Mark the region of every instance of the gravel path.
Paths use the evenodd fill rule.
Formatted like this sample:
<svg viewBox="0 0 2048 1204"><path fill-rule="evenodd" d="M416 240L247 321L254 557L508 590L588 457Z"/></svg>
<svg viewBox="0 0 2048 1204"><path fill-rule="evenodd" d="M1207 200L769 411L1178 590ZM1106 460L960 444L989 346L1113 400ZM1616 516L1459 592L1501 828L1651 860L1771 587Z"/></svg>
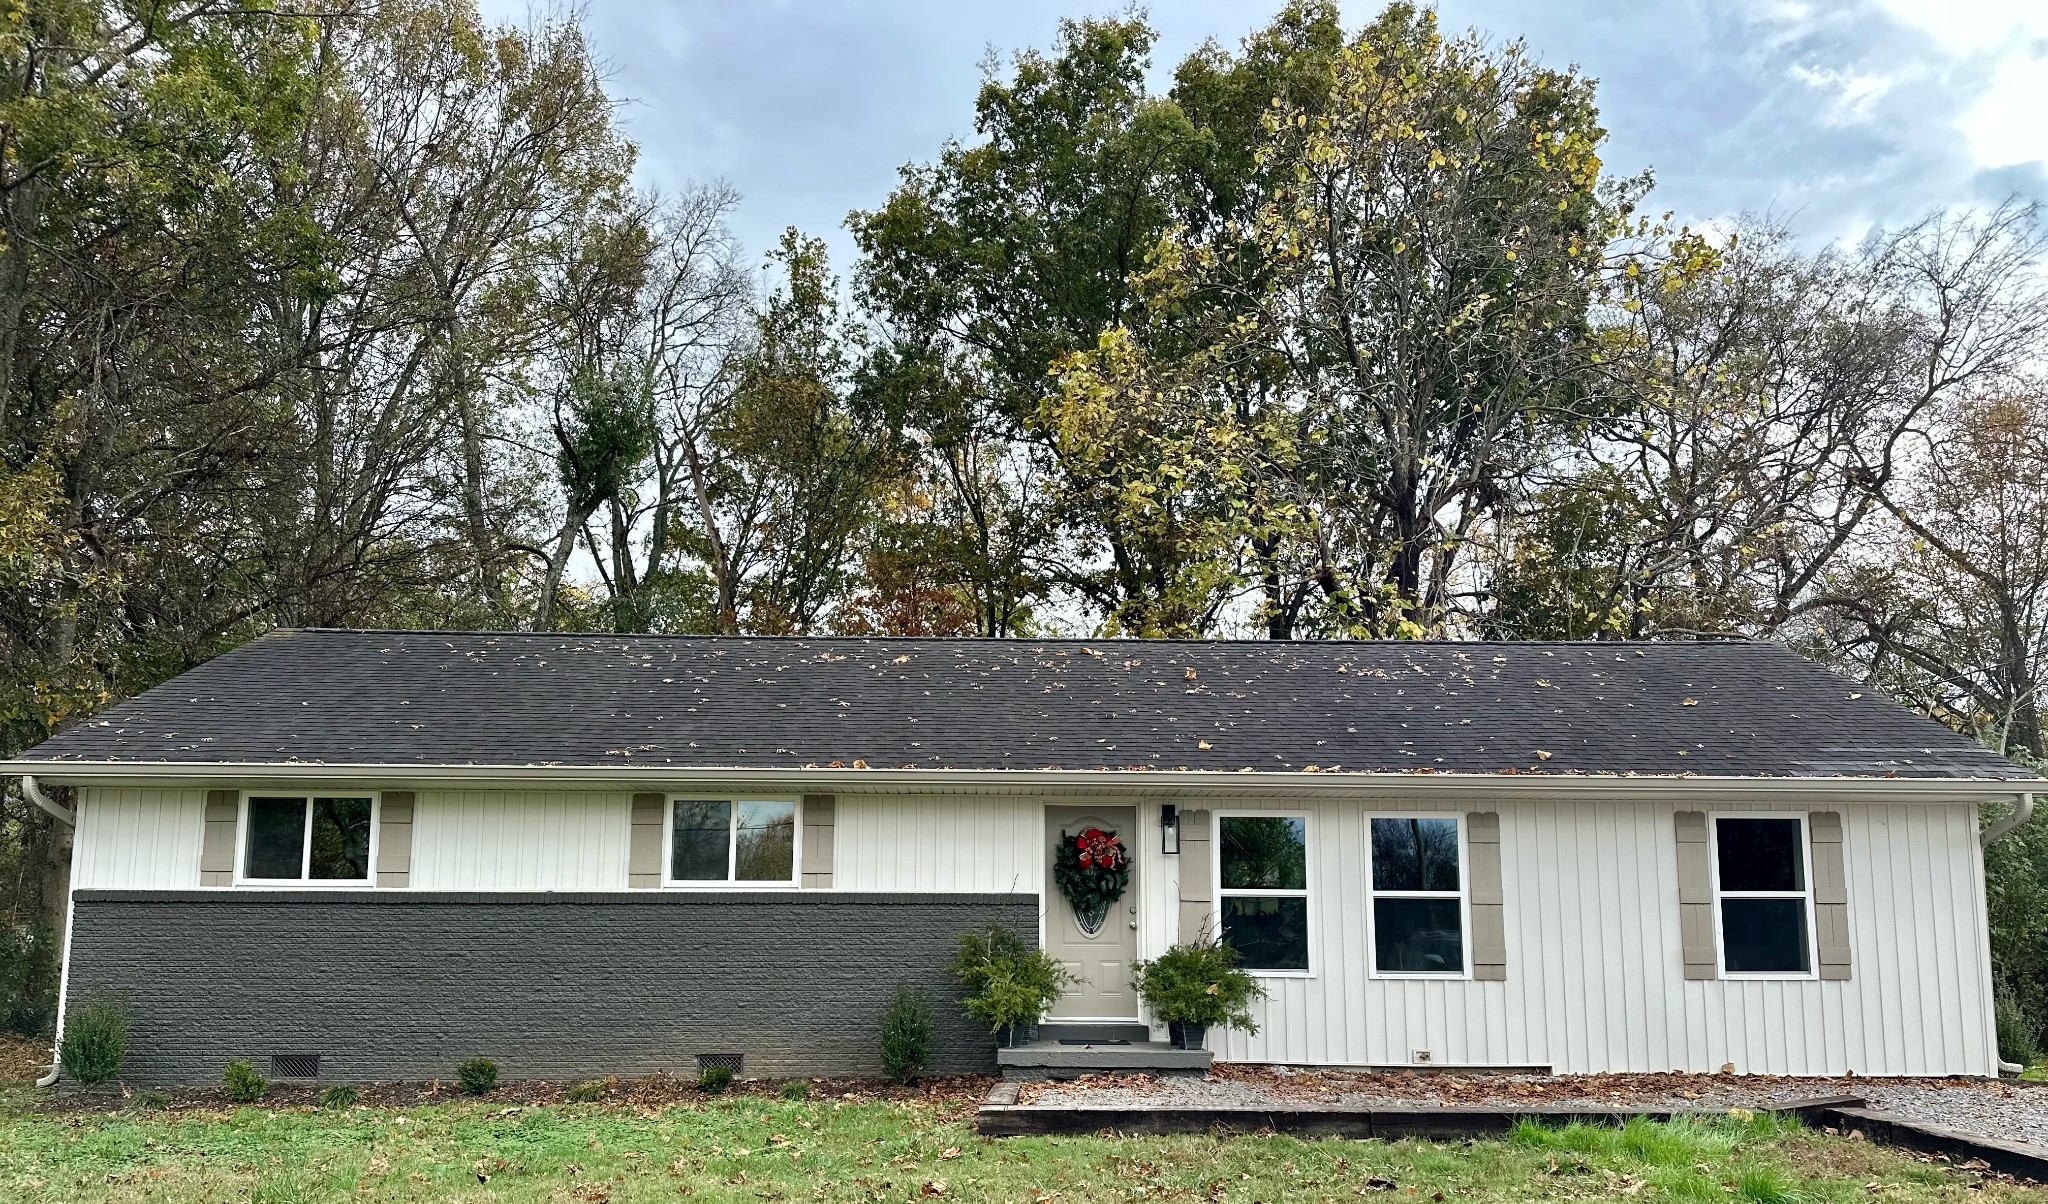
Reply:
<svg viewBox="0 0 2048 1204"><path fill-rule="evenodd" d="M2008 1140L2048 1146L2048 1088L2025 1088L1978 1080L1831 1079L1669 1074L1578 1076L1375 1074L1313 1069L1220 1066L1205 1078L1129 1076L1024 1085L1020 1104L1054 1107L1287 1107L1404 1108L1463 1105L1504 1107L1563 1106L1666 1110L1711 1110L1766 1106L1822 1096L1858 1095L1875 1107L1908 1119Z"/></svg>

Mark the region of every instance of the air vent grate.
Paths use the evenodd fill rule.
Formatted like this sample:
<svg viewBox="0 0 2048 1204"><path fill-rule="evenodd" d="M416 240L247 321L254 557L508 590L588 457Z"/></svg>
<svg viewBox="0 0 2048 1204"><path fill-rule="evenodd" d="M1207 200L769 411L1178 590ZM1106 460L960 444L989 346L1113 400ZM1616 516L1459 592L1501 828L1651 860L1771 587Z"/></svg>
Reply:
<svg viewBox="0 0 2048 1204"><path fill-rule="evenodd" d="M696 1056L697 1065L700 1072L712 1069L728 1069L736 1075L741 1074L743 1067L744 1053L701 1053Z"/></svg>
<svg viewBox="0 0 2048 1204"><path fill-rule="evenodd" d="M281 1079L314 1079L318 1077L322 1055L317 1053L307 1054L274 1054L271 1058L271 1077Z"/></svg>

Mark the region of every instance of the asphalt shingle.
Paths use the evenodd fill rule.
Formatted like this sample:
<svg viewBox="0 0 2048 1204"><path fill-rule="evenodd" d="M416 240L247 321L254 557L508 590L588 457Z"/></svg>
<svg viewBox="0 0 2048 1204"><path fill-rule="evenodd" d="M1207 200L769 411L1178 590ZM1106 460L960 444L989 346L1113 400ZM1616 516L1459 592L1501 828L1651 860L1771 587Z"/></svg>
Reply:
<svg viewBox="0 0 2048 1204"><path fill-rule="evenodd" d="M686 637L377 631L278 630L123 703L23 754L22 761L771 768L836 765L881 768L1354 771L2022 778L2026 771L1970 741L1771 643L1247 642Z"/></svg>

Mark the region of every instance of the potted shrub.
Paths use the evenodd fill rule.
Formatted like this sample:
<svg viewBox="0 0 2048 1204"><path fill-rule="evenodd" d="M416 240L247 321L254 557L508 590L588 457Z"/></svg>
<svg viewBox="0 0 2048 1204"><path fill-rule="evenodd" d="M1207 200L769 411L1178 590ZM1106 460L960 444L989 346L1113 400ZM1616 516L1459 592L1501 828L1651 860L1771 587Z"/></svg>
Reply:
<svg viewBox="0 0 2048 1204"><path fill-rule="evenodd" d="M1258 1029L1250 1013L1249 1004L1266 996L1258 981L1238 967L1239 955L1235 949L1211 937L1173 946L1154 960L1136 962L1131 983L1153 1014L1167 1023L1174 1048L1201 1049L1209 1027L1233 1027L1255 1035Z"/></svg>
<svg viewBox="0 0 2048 1204"><path fill-rule="evenodd" d="M996 1033L999 1045L1014 1047L1035 1039L1037 1023L1074 979L1064 966L1008 929L994 928L961 934L958 951L947 968L968 989L961 1004L968 1015Z"/></svg>

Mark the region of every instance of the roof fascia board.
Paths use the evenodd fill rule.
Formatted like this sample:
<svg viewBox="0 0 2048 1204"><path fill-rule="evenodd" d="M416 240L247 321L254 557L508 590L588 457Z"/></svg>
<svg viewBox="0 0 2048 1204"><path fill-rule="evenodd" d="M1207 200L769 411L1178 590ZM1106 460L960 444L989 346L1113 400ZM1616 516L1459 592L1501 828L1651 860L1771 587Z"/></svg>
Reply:
<svg viewBox="0 0 2048 1204"><path fill-rule="evenodd" d="M371 786L436 783L560 789L570 780L596 787L801 789L807 792L1061 794L1095 797L1242 797L1249 796L1330 797L1451 792L1466 797L1679 797L1696 800L1701 794L1849 798L1859 795L1890 801L1918 798L1948 802L1966 798L2008 799L2031 788L2029 780L1950 778L1779 778L1720 776L1338 773L1179 771L877 769L582 766L390 765L0 761L0 775L32 774L45 781L78 786L117 786L148 782L235 783L243 786L331 782Z"/></svg>

